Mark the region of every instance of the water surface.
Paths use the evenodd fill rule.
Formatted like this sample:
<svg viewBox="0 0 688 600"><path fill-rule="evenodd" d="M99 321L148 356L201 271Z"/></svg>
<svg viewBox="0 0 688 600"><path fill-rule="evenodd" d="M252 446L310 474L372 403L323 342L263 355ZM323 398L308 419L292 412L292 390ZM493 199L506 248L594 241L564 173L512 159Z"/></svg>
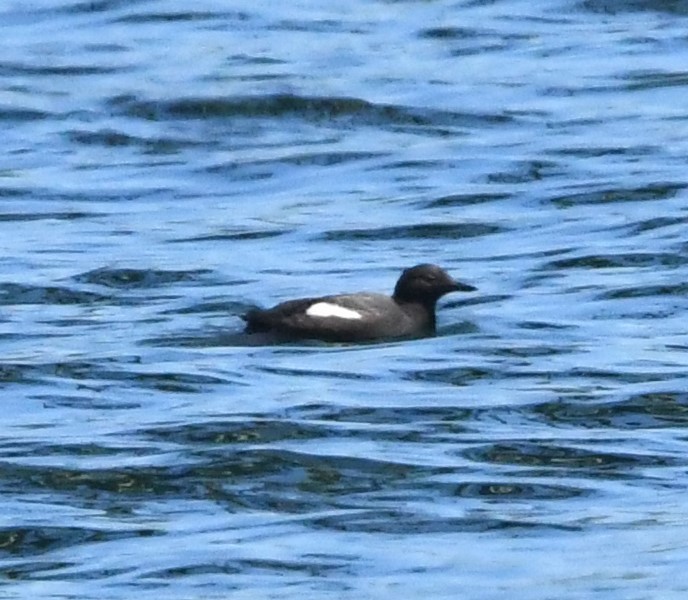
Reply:
<svg viewBox="0 0 688 600"><path fill-rule="evenodd" d="M387 598L392 597L573 599L593 596L618 600L686 597L688 403L685 318L688 260L686 199L688 12L682 2L359 1L340 5L315 0L271 6L245 2L89 1L8 2L1 8L0 115L5 131L0 159L0 396L4 415L0 448L0 553L4 598ZM254 344L241 333L243 310L303 295L358 290L391 291L402 267L432 261L479 288L478 294L449 296L441 302L437 337L357 346L308 343L277 346Z"/></svg>

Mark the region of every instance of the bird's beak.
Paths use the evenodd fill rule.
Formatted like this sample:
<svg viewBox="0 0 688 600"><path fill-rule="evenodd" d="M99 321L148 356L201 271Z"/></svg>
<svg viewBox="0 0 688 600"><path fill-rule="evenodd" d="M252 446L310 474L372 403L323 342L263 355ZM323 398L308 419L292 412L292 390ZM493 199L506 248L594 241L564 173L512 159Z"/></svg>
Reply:
<svg viewBox="0 0 688 600"><path fill-rule="evenodd" d="M469 292L477 291L477 288L471 285L454 280L450 291Z"/></svg>

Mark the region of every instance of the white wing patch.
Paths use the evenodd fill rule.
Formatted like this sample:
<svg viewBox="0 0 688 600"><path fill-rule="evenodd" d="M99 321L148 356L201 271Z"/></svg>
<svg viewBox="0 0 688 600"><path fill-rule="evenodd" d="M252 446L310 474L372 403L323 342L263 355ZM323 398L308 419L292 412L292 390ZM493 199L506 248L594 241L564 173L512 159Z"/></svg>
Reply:
<svg viewBox="0 0 688 600"><path fill-rule="evenodd" d="M354 310L326 302L319 302L312 305L306 310L306 314L311 317L328 318L332 318L332 317L344 319L355 320L362 318L362 314Z"/></svg>

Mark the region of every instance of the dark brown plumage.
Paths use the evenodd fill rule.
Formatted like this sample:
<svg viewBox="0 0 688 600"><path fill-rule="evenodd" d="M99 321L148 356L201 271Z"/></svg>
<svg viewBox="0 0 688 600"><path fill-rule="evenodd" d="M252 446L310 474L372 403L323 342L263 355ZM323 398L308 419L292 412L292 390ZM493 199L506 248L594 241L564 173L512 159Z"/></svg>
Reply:
<svg viewBox="0 0 688 600"><path fill-rule="evenodd" d="M445 294L456 291L475 291L475 287L455 281L439 266L428 264L422 264L405 270L397 282L392 296L367 292L306 298L287 301L265 310L259 309L250 310L245 316L247 333L270 333L282 339L316 339L334 342L361 342L389 338L417 337L434 334L436 321L435 310L437 301Z"/></svg>

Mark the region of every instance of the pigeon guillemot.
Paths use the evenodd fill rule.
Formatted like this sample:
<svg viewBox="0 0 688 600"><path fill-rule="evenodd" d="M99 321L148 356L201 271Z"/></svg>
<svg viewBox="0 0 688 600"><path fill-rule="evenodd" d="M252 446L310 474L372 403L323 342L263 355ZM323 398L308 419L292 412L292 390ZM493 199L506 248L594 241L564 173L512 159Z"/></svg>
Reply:
<svg viewBox="0 0 688 600"><path fill-rule="evenodd" d="M451 291L475 291L476 287L456 281L437 265L421 264L405 270L397 282L392 296L367 292L306 298L287 301L265 310L253 309L243 316L247 333L271 333L282 339L315 339L333 342L362 342L386 338L417 337L434 334L436 321L435 310L437 300Z"/></svg>

